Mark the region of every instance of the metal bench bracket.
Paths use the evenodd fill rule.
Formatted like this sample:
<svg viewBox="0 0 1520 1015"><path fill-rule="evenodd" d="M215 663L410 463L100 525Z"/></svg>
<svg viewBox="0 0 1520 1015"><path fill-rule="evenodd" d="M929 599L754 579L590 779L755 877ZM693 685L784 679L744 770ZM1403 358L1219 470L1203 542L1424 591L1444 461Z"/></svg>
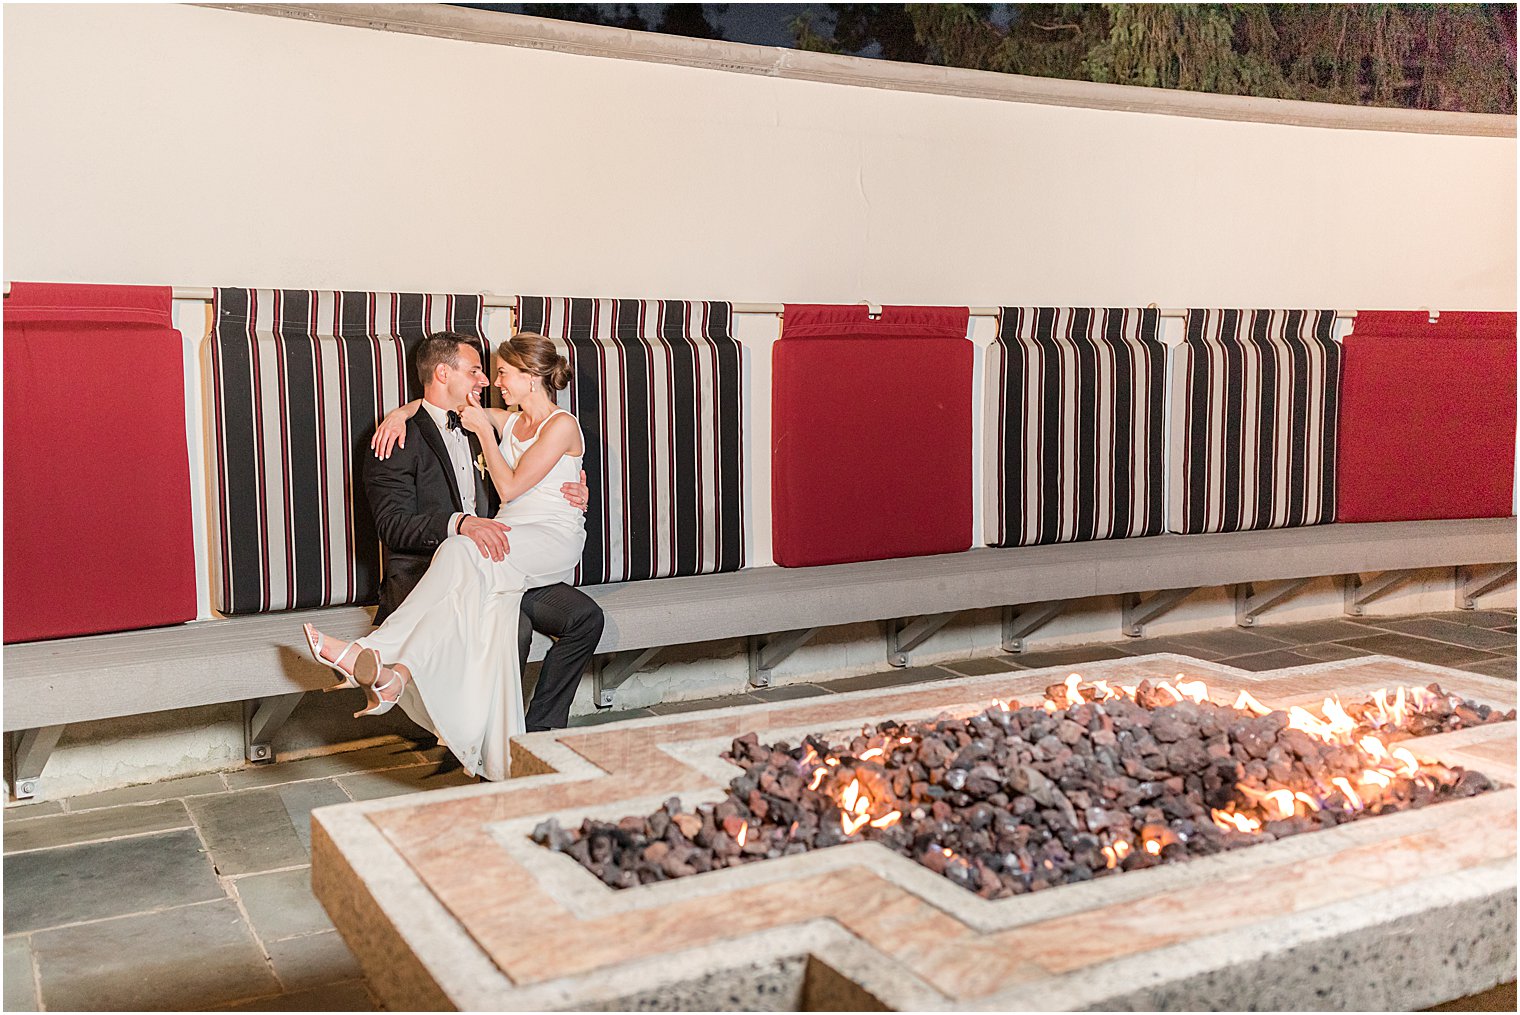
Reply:
<svg viewBox="0 0 1520 1015"><path fill-rule="evenodd" d="M1344 614L1352 616L1364 616L1365 606L1373 600L1382 596L1395 587L1411 578L1415 572L1411 571L1381 572L1369 580L1364 582L1358 573L1342 576L1343 604Z"/></svg>
<svg viewBox="0 0 1520 1015"><path fill-rule="evenodd" d="M40 779L42 772L66 725L57 725L13 732L10 737L13 782L12 787L12 798L19 800L35 798L41 790Z"/></svg>
<svg viewBox="0 0 1520 1015"><path fill-rule="evenodd" d="M1254 584L1249 582L1237 584L1234 589L1235 616L1237 625L1243 627L1251 627L1255 625L1255 618L1273 606L1295 594L1316 579L1310 577L1287 580L1275 590L1256 593Z"/></svg>
<svg viewBox="0 0 1520 1015"><path fill-rule="evenodd" d="M1021 653L1027 648L1026 639L1037 630L1047 625L1064 611L1067 602L1063 600L1028 606L1006 606L1002 612L1002 629L1001 644L1004 651L1011 653Z"/></svg>
<svg viewBox="0 0 1520 1015"><path fill-rule="evenodd" d="M596 706L600 708L612 708L616 688L634 673L645 668L666 646L656 646L648 648L617 653L598 662L594 671L594 686Z"/></svg>
<svg viewBox="0 0 1520 1015"><path fill-rule="evenodd" d="M888 662L892 667L901 668L908 666L910 652L940 630L956 615L958 610L946 613L922 616L911 620L889 620L888 625Z"/></svg>
<svg viewBox="0 0 1520 1015"><path fill-rule="evenodd" d="M1130 637L1144 637L1144 626L1171 610L1196 591L1197 587L1162 590L1144 601L1139 593L1124 593L1121 597L1123 634Z"/></svg>
<svg viewBox="0 0 1520 1015"><path fill-rule="evenodd" d="M1476 610L1476 599L1481 596L1515 580L1517 575L1517 564L1512 563L1499 566L1498 570L1485 576L1474 575L1472 567L1459 566L1456 570L1456 604L1459 609L1468 610Z"/></svg>
<svg viewBox="0 0 1520 1015"><path fill-rule="evenodd" d="M763 641L757 636L752 636L748 639L749 681L752 686L765 687L770 685L771 671L783 661L813 638L821 628L814 627L774 635Z"/></svg>
<svg viewBox="0 0 1520 1015"><path fill-rule="evenodd" d="M285 694L243 701L243 713L245 740L245 756L248 761L258 763L270 763L276 760L272 741L274 735L290 716L305 695L304 690Z"/></svg>

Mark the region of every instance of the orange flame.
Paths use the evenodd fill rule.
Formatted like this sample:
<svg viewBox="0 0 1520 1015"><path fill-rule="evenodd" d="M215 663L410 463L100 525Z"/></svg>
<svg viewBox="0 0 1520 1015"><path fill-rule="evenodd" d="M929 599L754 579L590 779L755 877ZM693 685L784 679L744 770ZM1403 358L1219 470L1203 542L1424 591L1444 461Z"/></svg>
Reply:
<svg viewBox="0 0 1520 1015"><path fill-rule="evenodd" d="M1176 690L1185 697L1197 703L1206 703L1209 699L1208 687L1202 680L1190 681L1186 680L1182 674L1178 674L1176 680Z"/></svg>
<svg viewBox="0 0 1520 1015"><path fill-rule="evenodd" d="M742 849L747 839L748 827L747 822L743 822L737 834L736 839L737 845Z"/></svg>
<svg viewBox="0 0 1520 1015"><path fill-rule="evenodd" d="M1339 788L1353 810L1362 810L1365 806L1360 797L1355 791L1348 780L1344 776L1332 778L1331 783Z"/></svg>
<svg viewBox="0 0 1520 1015"><path fill-rule="evenodd" d="M1259 831L1261 827L1260 821L1234 811L1232 803L1230 810L1226 811L1215 809L1211 811L1212 818L1221 828L1249 833Z"/></svg>
<svg viewBox="0 0 1520 1015"><path fill-rule="evenodd" d="M883 748L872 748L864 752L859 756L859 760L868 760L873 757L884 756L885 752Z"/></svg>
<svg viewBox="0 0 1520 1015"><path fill-rule="evenodd" d="M894 810L879 818L870 822L870 825L875 828L884 829L896 823L901 818L901 814L899 810Z"/></svg>
<svg viewBox="0 0 1520 1015"><path fill-rule="evenodd" d="M1397 747L1392 749L1391 754L1393 759L1403 764L1404 768L1401 774L1408 776L1414 776L1419 773L1420 767L1416 758L1407 748Z"/></svg>
<svg viewBox="0 0 1520 1015"><path fill-rule="evenodd" d="M1241 690L1233 706L1237 710L1249 711L1258 716L1263 716L1270 714L1271 710L1262 704L1246 691Z"/></svg>
<svg viewBox="0 0 1520 1015"><path fill-rule="evenodd" d="M1274 805L1278 812L1278 816L1282 818L1292 818L1296 812L1296 801L1293 791L1286 789L1279 789L1265 793L1265 799Z"/></svg>

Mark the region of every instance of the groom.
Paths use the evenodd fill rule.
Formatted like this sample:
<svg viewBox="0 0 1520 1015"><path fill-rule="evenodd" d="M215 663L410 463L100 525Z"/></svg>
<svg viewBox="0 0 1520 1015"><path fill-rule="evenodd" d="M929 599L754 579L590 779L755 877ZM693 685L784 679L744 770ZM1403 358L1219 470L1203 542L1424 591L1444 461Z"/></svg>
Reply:
<svg viewBox="0 0 1520 1015"><path fill-rule="evenodd" d="M422 409L408 421L405 435L386 458L368 457L363 481L379 537L387 550L375 624L383 622L417 585L442 541L455 533L469 537L483 555L499 562L509 551L510 527L493 519L497 504L495 489L473 465L481 452L477 438L459 425L457 410L473 394L478 399L489 383L474 340L448 331L427 336L417 350L417 369L424 388ZM603 632L604 614L591 598L566 584L557 584L526 591L522 597L519 630L520 661L525 672L533 630L557 639L544 660L525 720L527 732L566 727L575 690ZM569 503L584 511L589 499L585 484L566 483L562 490Z"/></svg>

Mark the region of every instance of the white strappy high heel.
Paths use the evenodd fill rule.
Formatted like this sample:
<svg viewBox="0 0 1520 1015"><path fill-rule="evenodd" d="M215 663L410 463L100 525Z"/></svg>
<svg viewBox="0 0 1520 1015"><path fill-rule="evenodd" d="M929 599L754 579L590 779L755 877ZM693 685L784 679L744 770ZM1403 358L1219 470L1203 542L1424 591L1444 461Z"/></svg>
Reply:
<svg viewBox="0 0 1520 1015"><path fill-rule="evenodd" d="M391 667L384 665L376 649L364 648L356 659L354 678L366 695L367 707L355 713L355 718L370 715L379 715L389 711L399 700L411 678L408 668L401 664ZM394 687L394 697L385 697L383 692L388 692Z"/></svg>
<svg viewBox="0 0 1520 1015"><path fill-rule="evenodd" d="M353 643L341 643L334 639L324 635L311 624L305 623L302 628L309 649L315 660L342 675L344 679L338 683L322 688L324 692L357 687L352 670L344 668L342 662L349 649L353 647ZM336 646L341 644L342 648L337 652L337 662L324 656L321 650L325 646Z"/></svg>

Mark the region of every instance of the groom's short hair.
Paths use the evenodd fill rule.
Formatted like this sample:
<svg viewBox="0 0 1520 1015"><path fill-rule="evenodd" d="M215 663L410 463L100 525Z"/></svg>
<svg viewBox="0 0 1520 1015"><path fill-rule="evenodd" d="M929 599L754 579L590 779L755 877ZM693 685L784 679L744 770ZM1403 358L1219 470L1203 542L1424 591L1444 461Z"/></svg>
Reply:
<svg viewBox="0 0 1520 1015"><path fill-rule="evenodd" d="M445 363L456 369L460 366L459 348L460 344L476 345L474 340L458 333L446 331L431 334L425 337L418 348L416 361L419 380L424 386L430 382L437 367Z"/></svg>

